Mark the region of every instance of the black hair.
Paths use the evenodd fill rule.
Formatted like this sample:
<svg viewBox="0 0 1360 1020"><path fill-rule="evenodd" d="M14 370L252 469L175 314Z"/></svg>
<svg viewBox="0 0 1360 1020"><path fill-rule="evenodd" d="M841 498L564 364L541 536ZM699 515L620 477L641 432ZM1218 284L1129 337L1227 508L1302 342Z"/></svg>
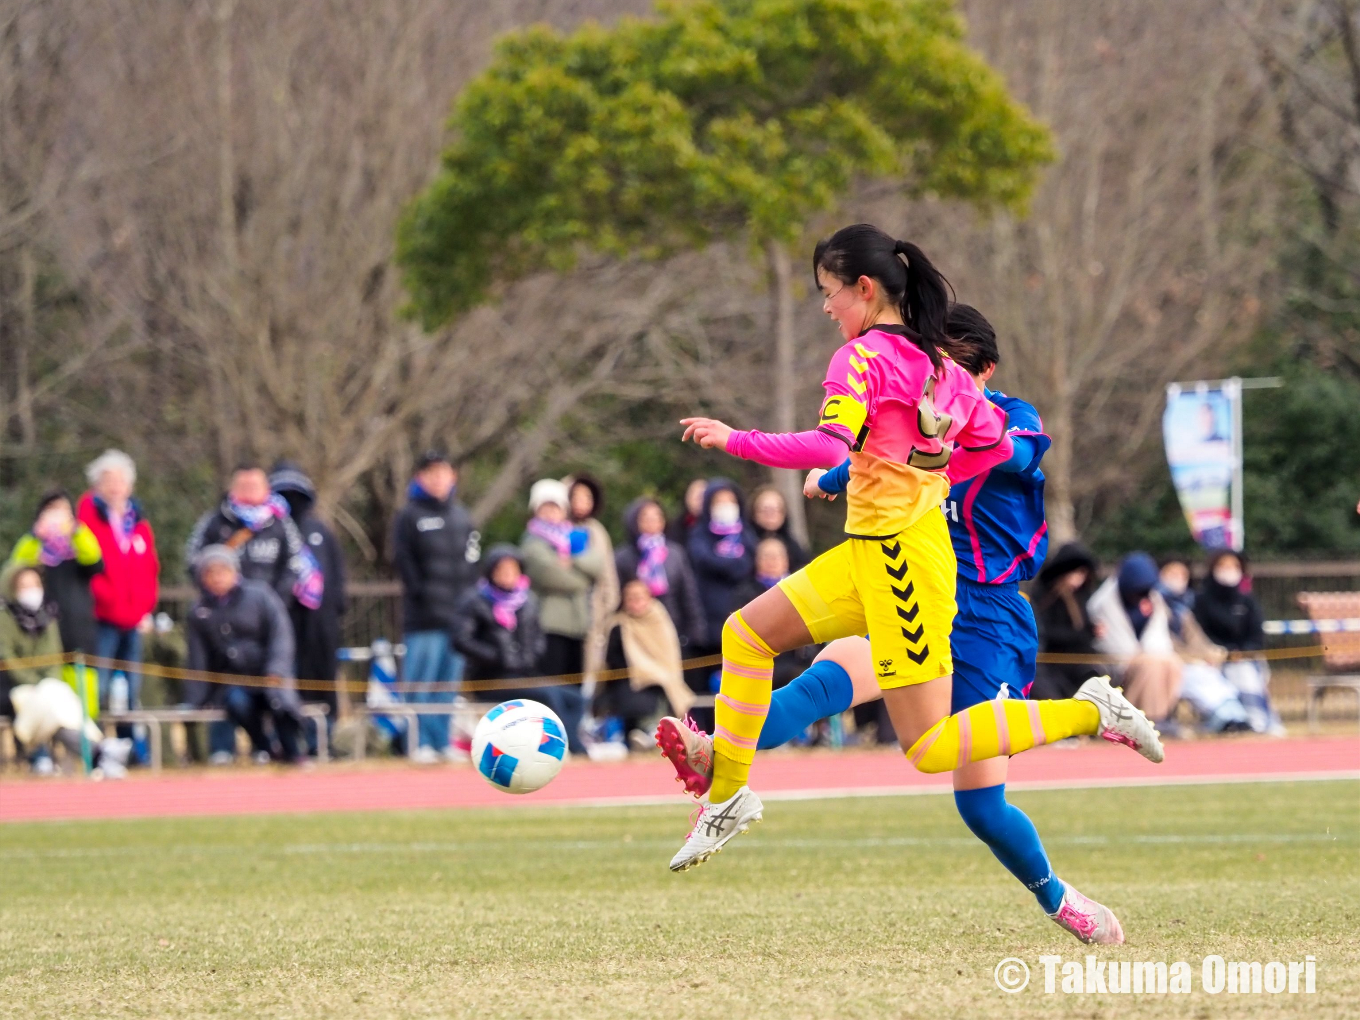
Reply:
<svg viewBox="0 0 1360 1020"><path fill-rule="evenodd" d="M453 467L453 463L448 454L441 449L430 449L421 454L415 463L414 472L418 473L434 465L443 464Z"/></svg>
<svg viewBox="0 0 1360 1020"><path fill-rule="evenodd" d="M50 489L43 493L39 501L33 518L35 522L53 503L65 500L74 513L75 506L67 490L58 487Z"/></svg>
<svg viewBox="0 0 1360 1020"><path fill-rule="evenodd" d="M814 279L820 269L849 286L863 276L876 280L890 300L899 306L903 321L912 334L910 338L927 356L937 372L944 366L941 350L947 343L946 319L953 292L949 283L916 245L893 238L880 229L869 224L855 224L841 229L816 245L813 258Z"/></svg>
<svg viewBox="0 0 1360 1020"><path fill-rule="evenodd" d="M995 331L986 318L973 306L961 303L950 305L946 323L947 339L946 348L951 358L972 374L980 374L990 365L996 365L1000 360Z"/></svg>

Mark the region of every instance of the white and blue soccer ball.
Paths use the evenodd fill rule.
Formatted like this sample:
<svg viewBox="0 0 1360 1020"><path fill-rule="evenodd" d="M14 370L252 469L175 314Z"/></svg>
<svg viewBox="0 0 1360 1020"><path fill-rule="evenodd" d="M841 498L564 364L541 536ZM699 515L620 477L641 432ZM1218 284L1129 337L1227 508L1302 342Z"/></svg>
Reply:
<svg viewBox="0 0 1360 1020"><path fill-rule="evenodd" d="M529 794L546 786L561 770L567 747L565 727L559 717L545 705L531 700L506 701L491 709L478 724L473 735L471 750L472 759L481 775L492 785L503 792L514 794Z"/></svg>

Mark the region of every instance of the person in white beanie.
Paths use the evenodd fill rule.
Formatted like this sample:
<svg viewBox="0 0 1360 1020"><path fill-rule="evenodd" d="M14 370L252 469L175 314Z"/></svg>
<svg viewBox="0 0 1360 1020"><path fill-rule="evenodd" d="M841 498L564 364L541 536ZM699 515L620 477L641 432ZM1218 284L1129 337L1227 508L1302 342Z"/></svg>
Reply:
<svg viewBox="0 0 1360 1020"><path fill-rule="evenodd" d="M588 529L573 525L569 519L570 499L567 485L555 479L541 479L530 488L529 507L532 514L521 542L524 569L541 604L541 623L547 641L543 664L544 675L582 674L584 670L584 641L591 627L590 594L605 568L605 559L598 545L591 543ZM578 712L574 720L565 719L571 753L586 753L578 732L580 717ZM581 704L580 684L565 687Z"/></svg>

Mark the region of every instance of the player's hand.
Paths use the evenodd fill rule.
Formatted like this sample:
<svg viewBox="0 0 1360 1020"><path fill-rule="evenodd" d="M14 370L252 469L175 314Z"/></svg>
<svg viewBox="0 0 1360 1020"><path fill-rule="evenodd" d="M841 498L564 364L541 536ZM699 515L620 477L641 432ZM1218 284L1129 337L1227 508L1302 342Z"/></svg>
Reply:
<svg viewBox="0 0 1360 1020"><path fill-rule="evenodd" d="M806 498L823 498L834 501L837 494L828 493L819 487L819 479L826 474L826 469L815 468L809 471L803 486L803 493Z"/></svg>
<svg viewBox="0 0 1360 1020"><path fill-rule="evenodd" d="M692 440L705 449L718 449L726 452L729 439L734 430L720 421L710 418L697 417L682 419L680 423L686 427L681 441Z"/></svg>

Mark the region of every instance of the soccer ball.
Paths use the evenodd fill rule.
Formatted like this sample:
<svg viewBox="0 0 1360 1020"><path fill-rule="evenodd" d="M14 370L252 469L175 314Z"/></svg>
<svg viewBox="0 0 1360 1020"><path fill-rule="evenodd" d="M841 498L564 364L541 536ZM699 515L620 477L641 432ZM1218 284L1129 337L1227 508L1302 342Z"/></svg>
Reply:
<svg viewBox="0 0 1360 1020"><path fill-rule="evenodd" d="M531 793L547 785L560 772L567 747L565 728L558 716L545 705L531 700L512 700L497 705L486 714L474 731L471 749L472 759L481 775L492 785L503 792L514 794Z"/></svg>

